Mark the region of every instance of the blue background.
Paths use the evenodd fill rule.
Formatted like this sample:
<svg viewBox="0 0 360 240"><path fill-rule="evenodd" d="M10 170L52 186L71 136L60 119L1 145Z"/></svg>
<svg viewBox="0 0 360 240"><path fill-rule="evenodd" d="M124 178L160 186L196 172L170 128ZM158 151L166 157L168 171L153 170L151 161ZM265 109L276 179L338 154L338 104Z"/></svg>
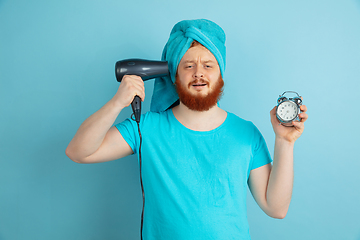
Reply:
<svg viewBox="0 0 360 240"><path fill-rule="evenodd" d="M295 178L292 202L287 217L282 220L272 219L263 213L249 194L248 199L248 217L253 240L277 239L284 240L324 239L329 240L349 239L360 240L360 180L359 141L360 45L360 0L250 1L240 0L206 1L202 0L192 1L143 0L123 1L108 0L96 1L65 0L61 1L0 0L0 240L40 240L139 239L140 216L142 203L136 155L106 163L87 165L76 164L66 157L65 148L82 122L114 96L118 86L114 74L114 65L117 60L136 57L159 60L173 24L184 19L207 18L221 25L227 34L227 62L225 95L221 102L221 107L255 123L263 134L272 153L274 137L269 118L269 112L276 103L277 96L286 90L294 90L300 93L309 109L305 132L295 145ZM145 83L147 96L142 112L149 110L153 81ZM126 109L119 116L116 123L130 116L132 110Z"/></svg>

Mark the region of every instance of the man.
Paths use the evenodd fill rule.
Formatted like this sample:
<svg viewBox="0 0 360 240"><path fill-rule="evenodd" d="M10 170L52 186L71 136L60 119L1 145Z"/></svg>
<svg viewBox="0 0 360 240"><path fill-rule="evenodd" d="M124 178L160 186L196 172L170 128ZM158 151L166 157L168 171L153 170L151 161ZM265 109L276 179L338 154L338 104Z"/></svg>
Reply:
<svg viewBox="0 0 360 240"><path fill-rule="evenodd" d="M307 117L305 105L301 107L300 122L294 122L293 128L280 125L275 115L275 107L270 112L271 120L276 137L273 164L263 138L255 126L251 123L223 110L217 105L222 93L225 64L225 35L222 29L213 22L201 19L180 22L174 26L164 50L162 59L169 62L170 76L156 80L151 106L152 111L142 115L140 124L142 143L139 151L140 139L136 123L129 119L112 127L118 114L131 103L135 95L145 98L144 84L139 76L124 76L116 94L107 104L87 119L81 126L66 150L67 155L75 162L84 163L92 163L114 160L141 151L142 157L142 176L146 200L145 204L143 233L144 239L227 239L250 239L246 213L246 189L248 185L255 200L264 212L273 218L285 218L290 203L293 183L293 150L296 139L302 134ZM175 105L179 97L179 104Z"/></svg>

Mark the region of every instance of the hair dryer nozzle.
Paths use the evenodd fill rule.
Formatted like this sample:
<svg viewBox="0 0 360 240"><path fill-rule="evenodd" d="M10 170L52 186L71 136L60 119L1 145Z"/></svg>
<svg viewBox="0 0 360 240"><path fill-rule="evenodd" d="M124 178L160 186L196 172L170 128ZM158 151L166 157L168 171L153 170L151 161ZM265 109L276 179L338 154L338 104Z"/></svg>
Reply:
<svg viewBox="0 0 360 240"><path fill-rule="evenodd" d="M165 76L169 74L168 65L169 64L165 61L155 61L140 59L125 59L127 60L123 60L116 62L115 69L116 78L118 82L121 82L124 75L136 75L141 77L143 81L145 81L154 78L161 77Z"/></svg>

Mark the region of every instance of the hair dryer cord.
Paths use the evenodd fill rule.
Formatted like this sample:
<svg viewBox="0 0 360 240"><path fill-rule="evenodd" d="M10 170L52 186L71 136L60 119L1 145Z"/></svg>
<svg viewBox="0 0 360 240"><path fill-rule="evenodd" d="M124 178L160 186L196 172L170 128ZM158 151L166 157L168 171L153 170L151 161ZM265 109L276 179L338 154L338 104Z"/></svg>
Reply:
<svg viewBox="0 0 360 240"><path fill-rule="evenodd" d="M140 129L139 122L137 122L138 129L139 133L140 140L139 149L139 156L140 174L140 182L142 191L143 203L141 218L141 231L140 229L141 240L143 240L142 231L143 233L143 218L144 214L145 198L143 183L142 178L142 164L141 153L142 137Z"/></svg>

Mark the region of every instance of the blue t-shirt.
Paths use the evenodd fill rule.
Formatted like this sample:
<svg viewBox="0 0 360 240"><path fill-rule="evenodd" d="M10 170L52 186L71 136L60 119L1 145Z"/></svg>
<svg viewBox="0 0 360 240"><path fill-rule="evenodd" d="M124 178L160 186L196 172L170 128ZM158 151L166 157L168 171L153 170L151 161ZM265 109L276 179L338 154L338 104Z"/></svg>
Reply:
<svg viewBox="0 0 360 240"><path fill-rule="evenodd" d="M271 159L265 142L259 130L250 122L242 119L231 113L227 113L227 117L223 124L210 131L193 131L182 125L174 116L172 110L159 113L149 112L141 116L140 126L142 137L141 153L142 157L142 174L145 196L143 235L145 240L182 240L186 239L197 240L213 240L250 239L246 205L247 181L251 170L270 163ZM135 153L138 153L140 140L136 122L128 119L116 126L123 137Z"/></svg>

